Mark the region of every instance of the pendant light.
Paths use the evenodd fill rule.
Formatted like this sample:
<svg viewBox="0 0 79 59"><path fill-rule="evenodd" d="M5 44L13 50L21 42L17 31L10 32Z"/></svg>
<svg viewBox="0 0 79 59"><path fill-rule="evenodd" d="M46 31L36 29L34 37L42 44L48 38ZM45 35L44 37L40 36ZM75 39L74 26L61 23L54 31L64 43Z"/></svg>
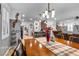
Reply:
<svg viewBox="0 0 79 59"><path fill-rule="evenodd" d="M49 18L54 18L55 14L55 10L54 9L50 9L50 3L48 3L48 9L46 9L46 10L42 15L44 19L46 16L47 20Z"/></svg>

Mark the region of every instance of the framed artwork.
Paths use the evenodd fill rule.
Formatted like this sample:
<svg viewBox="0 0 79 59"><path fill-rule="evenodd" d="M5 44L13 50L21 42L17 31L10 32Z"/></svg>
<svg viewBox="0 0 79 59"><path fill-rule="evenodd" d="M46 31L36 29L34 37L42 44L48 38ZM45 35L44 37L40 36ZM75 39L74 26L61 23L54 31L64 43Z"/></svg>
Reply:
<svg viewBox="0 0 79 59"><path fill-rule="evenodd" d="M4 39L8 37L9 35L9 27L10 29L9 24L9 12L5 9L7 8L3 8L2 11L2 39Z"/></svg>

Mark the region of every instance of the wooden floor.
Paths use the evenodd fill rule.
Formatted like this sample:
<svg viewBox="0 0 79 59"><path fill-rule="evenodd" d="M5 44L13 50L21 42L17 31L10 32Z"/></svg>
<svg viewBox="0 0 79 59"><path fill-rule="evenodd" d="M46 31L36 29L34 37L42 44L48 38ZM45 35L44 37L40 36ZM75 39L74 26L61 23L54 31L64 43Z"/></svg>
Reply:
<svg viewBox="0 0 79 59"><path fill-rule="evenodd" d="M23 38L25 39L23 42L24 47L25 47L27 57L28 56L52 56L50 55L54 56L54 53L52 52L44 46L41 44L36 40L32 37L30 37L32 38L28 37ZM75 48L79 49L79 43L71 42L72 41L67 41L63 39L56 38L56 41L64 44Z"/></svg>

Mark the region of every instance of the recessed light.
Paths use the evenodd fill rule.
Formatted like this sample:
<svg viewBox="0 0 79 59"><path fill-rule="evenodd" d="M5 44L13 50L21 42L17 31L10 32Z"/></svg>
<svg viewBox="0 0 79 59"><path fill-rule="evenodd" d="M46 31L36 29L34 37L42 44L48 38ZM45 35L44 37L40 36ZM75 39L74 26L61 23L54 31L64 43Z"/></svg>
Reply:
<svg viewBox="0 0 79 59"><path fill-rule="evenodd" d="M24 17L26 15L23 14L22 16Z"/></svg>

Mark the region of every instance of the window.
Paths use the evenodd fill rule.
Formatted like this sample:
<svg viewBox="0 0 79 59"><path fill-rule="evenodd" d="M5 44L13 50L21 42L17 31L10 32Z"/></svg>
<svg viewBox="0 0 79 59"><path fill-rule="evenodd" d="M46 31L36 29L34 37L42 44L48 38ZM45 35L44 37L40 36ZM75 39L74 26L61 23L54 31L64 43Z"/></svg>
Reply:
<svg viewBox="0 0 79 59"><path fill-rule="evenodd" d="M68 24L67 27L67 31L73 31L73 24Z"/></svg>

